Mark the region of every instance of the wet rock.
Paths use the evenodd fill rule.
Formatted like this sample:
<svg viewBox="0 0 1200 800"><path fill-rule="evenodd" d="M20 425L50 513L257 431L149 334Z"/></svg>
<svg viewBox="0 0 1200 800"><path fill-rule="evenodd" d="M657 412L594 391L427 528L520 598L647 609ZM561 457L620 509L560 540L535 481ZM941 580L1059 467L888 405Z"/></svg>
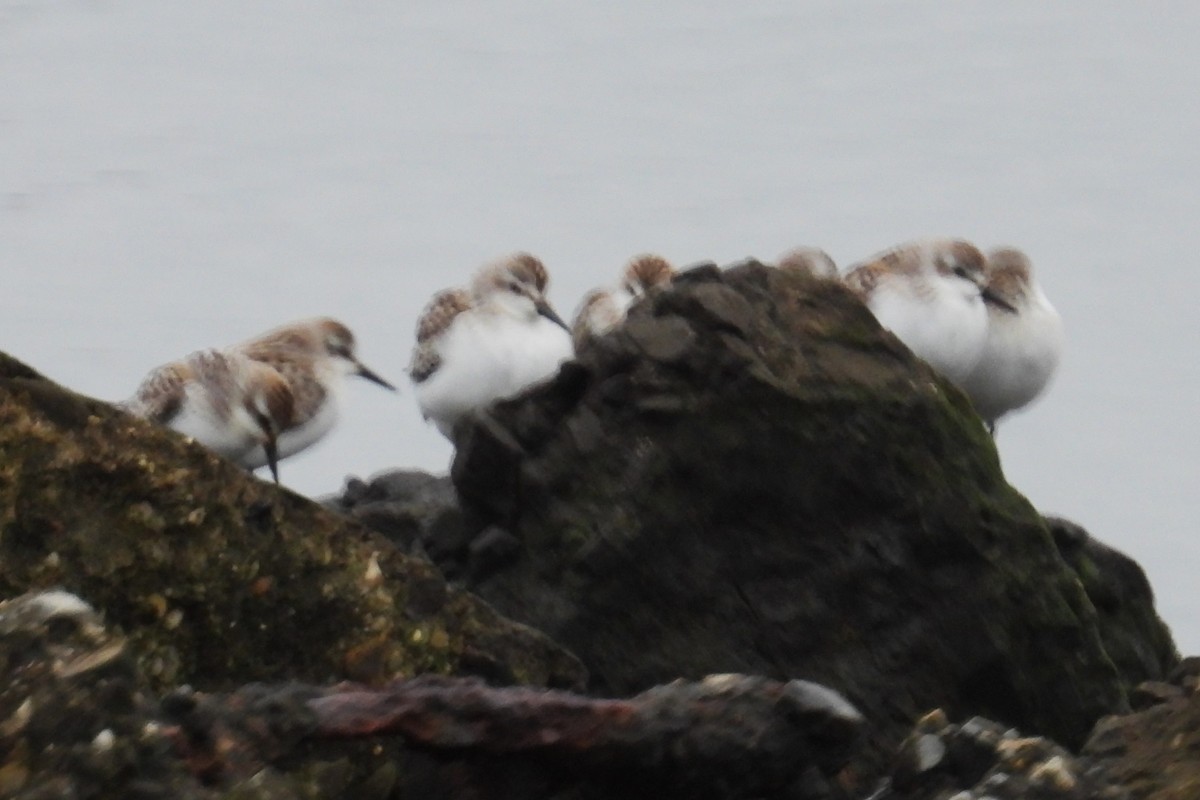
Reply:
<svg viewBox="0 0 1200 800"><path fill-rule="evenodd" d="M1140 684L1131 692L1130 701L1134 710L1141 710L1158 704L1184 698L1184 688L1159 681L1147 681Z"/></svg>
<svg viewBox="0 0 1200 800"><path fill-rule="evenodd" d="M950 723L943 712L939 710L924 716L901 745L891 773L869 800L1067 800L1124 800L1130 796L1124 788L1113 783L1100 765L1090 759L1077 757L1049 739L1023 736L1015 729L1007 728L987 719L974 718L960 725Z"/></svg>
<svg viewBox="0 0 1200 800"><path fill-rule="evenodd" d="M780 683L750 676L721 675L695 683L676 681L625 700L593 699L567 693L520 689L491 689L478 682L441 678L418 679L377 692L335 688L308 704L318 720L314 738L397 732L416 745L534 758L571 782L584 780L590 788L621 797L774 797L790 790L810 769L830 778L844 764L864 722L856 710L832 690L802 681Z"/></svg>
<svg viewBox="0 0 1200 800"><path fill-rule="evenodd" d="M1200 752L1200 694L1196 690L1194 675L1200 659L1192 657L1183 661L1166 682L1156 682L1140 688L1139 693L1147 703L1143 709L1131 714L1110 716L1098 721L1081 753L1100 765L1111 784L1128 789L1129 797L1138 800L1171 800L1194 797L1200 782L1200 762L1195 755Z"/></svg>
<svg viewBox="0 0 1200 800"><path fill-rule="evenodd" d="M444 569L453 562L461 570L471 538L450 478L413 470L391 470L376 475L365 481L355 478L348 479L342 493L328 501L327 505L351 517L382 534L407 553L420 556L434 555Z"/></svg>
<svg viewBox="0 0 1200 800"><path fill-rule="evenodd" d="M446 585L442 574L426 560L407 557L386 539L302 497L256 478L189 440L59 387L8 356L0 356L0 596L20 594L32 587L63 587L82 597L129 634L128 651L151 686L167 689L184 683L213 691L253 681L353 679L372 682L425 673L483 674L507 682L576 686L585 674L573 656L537 632L503 618L476 598ZM406 484L426 508L440 508L449 488L415 475ZM365 488L366 497L385 496L405 479L386 475Z"/></svg>
<svg viewBox="0 0 1200 800"><path fill-rule="evenodd" d="M1106 652L1124 676L1133 683L1165 679L1179 657L1169 630L1154 611L1154 594L1142 568L1134 560L1094 539L1079 524L1057 517L1046 517L1045 521L1060 554L1078 578L1098 616L1098 627Z"/></svg>
<svg viewBox="0 0 1200 800"><path fill-rule="evenodd" d="M655 320L639 317L627 322L624 326L624 334L645 357L657 362L669 364L677 361L687 353L693 343L695 335L685 320L675 319L666 324L660 324Z"/></svg>
<svg viewBox="0 0 1200 800"><path fill-rule="evenodd" d="M514 565L468 583L506 614L536 626L582 656L597 692L623 695L675 678L727 671L812 679L839 690L875 722L873 742L850 776L864 786L883 768L880 758L924 709L941 706L956 719L979 714L1077 746L1100 715L1126 710L1131 687L1164 674L1175 658L1168 634L1153 612L1152 597L1122 561L1090 545L1057 544L1038 513L1004 481L992 441L962 394L918 361L839 285L747 263L727 271L701 266L632 310L625 327L588 345L558 379L466 423L451 473L465 514L478 530L495 523L522 542ZM1059 554L1073 546L1102 577L1089 587ZM1100 595L1104 580L1131 581L1114 604Z"/></svg>
<svg viewBox="0 0 1200 800"><path fill-rule="evenodd" d="M155 703L140 690L136 662L124 639L108 630L98 614L80 598L61 590L50 590L0 602L0 797L25 799L87 797L188 798L208 797L182 765L170 757L169 744L154 727L147 728Z"/></svg>
<svg viewBox="0 0 1200 800"><path fill-rule="evenodd" d="M1180 666L1167 681L1146 682L1134 693L1147 705L1135 713L1107 716L1098 721L1080 753L1074 754L1045 738L1024 736L1016 730L979 717L957 725L949 723L943 711L932 712L919 721L898 749L887 777L869 800L951 800L1029 798L1048 800L1176 800L1195 797L1200 781L1200 763L1195 756L1200 749L1200 695L1187 687L1194 667Z"/></svg>
<svg viewBox="0 0 1200 800"><path fill-rule="evenodd" d="M470 571L473 580L480 580L512 563L518 558L521 546L519 540L509 532L496 526L490 526L472 540L469 545L470 557Z"/></svg>
<svg viewBox="0 0 1200 800"><path fill-rule="evenodd" d="M832 798L831 783L858 740L864 720L852 706L830 689L801 681L783 683L742 675L711 676L699 683L676 681L622 701L527 687L490 687L478 679L425 676L372 688L364 685L250 684L231 692L211 693L180 687L156 699L137 688L142 679L122 637L107 630L99 616L78 597L58 591L24 595L0 606L0 793L24 800L41 797L232 798L404 797L417 796L499 798L606 797L637 798Z"/></svg>

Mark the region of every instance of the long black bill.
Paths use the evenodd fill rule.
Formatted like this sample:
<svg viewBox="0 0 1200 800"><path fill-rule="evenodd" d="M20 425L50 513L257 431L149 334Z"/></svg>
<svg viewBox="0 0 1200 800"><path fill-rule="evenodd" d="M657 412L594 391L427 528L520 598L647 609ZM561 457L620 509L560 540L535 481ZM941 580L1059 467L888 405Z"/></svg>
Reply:
<svg viewBox="0 0 1200 800"><path fill-rule="evenodd" d="M570 328L544 299L535 303L538 314L546 318L570 333Z"/></svg>
<svg viewBox="0 0 1200 800"><path fill-rule="evenodd" d="M396 387L371 370L361 363L357 362L357 370L356 374L391 391L397 391Z"/></svg>
<svg viewBox="0 0 1200 800"><path fill-rule="evenodd" d="M981 296L985 303L989 303L1010 313L1017 313L1017 309L987 287L981 288Z"/></svg>

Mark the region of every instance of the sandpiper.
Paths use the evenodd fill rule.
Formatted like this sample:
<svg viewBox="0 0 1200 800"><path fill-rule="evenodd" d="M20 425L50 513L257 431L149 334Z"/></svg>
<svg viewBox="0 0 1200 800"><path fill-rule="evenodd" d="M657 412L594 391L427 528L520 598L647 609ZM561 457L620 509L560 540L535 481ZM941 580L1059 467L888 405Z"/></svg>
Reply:
<svg viewBox="0 0 1200 800"><path fill-rule="evenodd" d="M783 253L777 261L777 268L787 272L794 272L817 278L828 279L838 279L839 275L835 262L825 251L819 248L802 246L793 248Z"/></svg>
<svg viewBox="0 0 1200 800"><path fill-rule="evenodd" d="M1052 378L1060 362L1065 342L1062 319L1034 278L1031 261L1023 252L1014 248L998 248L988 253L985 272L987 289L1016 310L1013 314L989 305L987 332L981 358L961 384L980 415L993 431L997 420L1005 414L1023 407L1040 395Z"/></svg>
<svg viewBox="0 0 1200 800"><path fill-rule="evenodd" d="M1011 314L1014 310L1011 305L986 288L984 275L985 257L974 245L959 239L931 239L905 244L879 254L849 270L844 279L846 284L866 303L881 325L889 329L917 355L960 386L981 358L987 331L988 305L993 305Z"/></svg>
<svg viewBox="0 0 1200 800"><path fill-rule="evenodd" d="M609 289L596 289L586 295L576 312L572 326L572 337L576 351L588 340L610 332L624 320L629 308L639 299L654 290L668 285L675 275L675 268L665 259L655 254L642 254L630 260L623 271L619 286Z"/></svg>
<svg viewBox="0 0 1200 800"><path fill-rule="evenodd" d="M131 398L120 404L128 412L178 431L220 454L249 468L261 465L253 453L262 453L263 463L269 465L274 479L278 483L278 440L280 432L289 424L294 412L293 395L287 383L275 369L236 353L210 349L194 353L181 360L162 365L149 373Z"/></svg>
<svg viewBox="0 0 1200 800"><path fill-rule="evenodd" d="M345 376L359 376L394 392L396 387L365 366L357 357L355 336L345 324L330 318L315 318L284 325L229 349L233 352L270 367L283 377L294 398L293 412L287 424L279 426L278 457L282 459L304 450L326 435L337 421ZM260 447L248 453L243 463L252 468L268 463L269 455Z"/></svg>
<svg viewBox="0 0 1200 800"><path fill-rule="evenodd" d="M574 354L566 326L544 297L549 277L542 261L523 251L486 265L476 273L469 290L453 289L437 293L428 303L417 323L416 342L408 370L423 417L433 421L444 435L452 439L455 425L465 415L555 375L560 364Z"/></svg>

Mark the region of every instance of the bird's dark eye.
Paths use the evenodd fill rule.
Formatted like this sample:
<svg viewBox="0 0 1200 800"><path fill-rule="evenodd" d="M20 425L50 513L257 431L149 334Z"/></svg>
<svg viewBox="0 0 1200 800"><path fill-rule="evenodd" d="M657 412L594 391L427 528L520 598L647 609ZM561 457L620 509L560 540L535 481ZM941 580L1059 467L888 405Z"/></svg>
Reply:
<svg viewBox="0 0 1200 800"><path fill-rule="evenodd" d="M969 278L966 268L960 265L961 266L956 266L953 270L954 274L962 278Z"/></svg>
<svg viewBox="0 0 1200 800"><path fill-rule="evenodd" d="M513 293L521 294L521 285L515 282L510 282L508 285L508 289Z"/></svg>

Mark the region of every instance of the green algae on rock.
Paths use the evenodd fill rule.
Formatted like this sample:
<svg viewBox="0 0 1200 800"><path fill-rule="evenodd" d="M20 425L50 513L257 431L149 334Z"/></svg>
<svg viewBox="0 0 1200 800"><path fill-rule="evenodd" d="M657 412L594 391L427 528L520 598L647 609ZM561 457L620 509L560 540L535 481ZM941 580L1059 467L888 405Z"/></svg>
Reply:
<svg viewBox="0 0 1200 800"><path fill-rule="evenodd" d="M54 384L14 359L0 354L0 596L16 595L34 588L62 586L83 597L126 633L142 673L156 689L185 683L216 690L254 681L352 679L371 682L429 672L479 674L498 680L554 686L578 685L584 674L575 658L537 632L503 618L484 603L448 585L429 562L405 556L378 535L291 492L259 480L193 442Z"/></svg>
<svg viewBox="0 0 1200 800"><path fill-rule="evenodd" d="M1097 613L1100 633L1106 651L1122 675L1135 684L1146 680L1158 681L1164 679L1179 659L1170 631L1154 611L1154 593L1140 565L1131 558L1093 538L1079 525L1059 517L1046 517L1045 521L1061 556L1075 574Z"/></svg>

